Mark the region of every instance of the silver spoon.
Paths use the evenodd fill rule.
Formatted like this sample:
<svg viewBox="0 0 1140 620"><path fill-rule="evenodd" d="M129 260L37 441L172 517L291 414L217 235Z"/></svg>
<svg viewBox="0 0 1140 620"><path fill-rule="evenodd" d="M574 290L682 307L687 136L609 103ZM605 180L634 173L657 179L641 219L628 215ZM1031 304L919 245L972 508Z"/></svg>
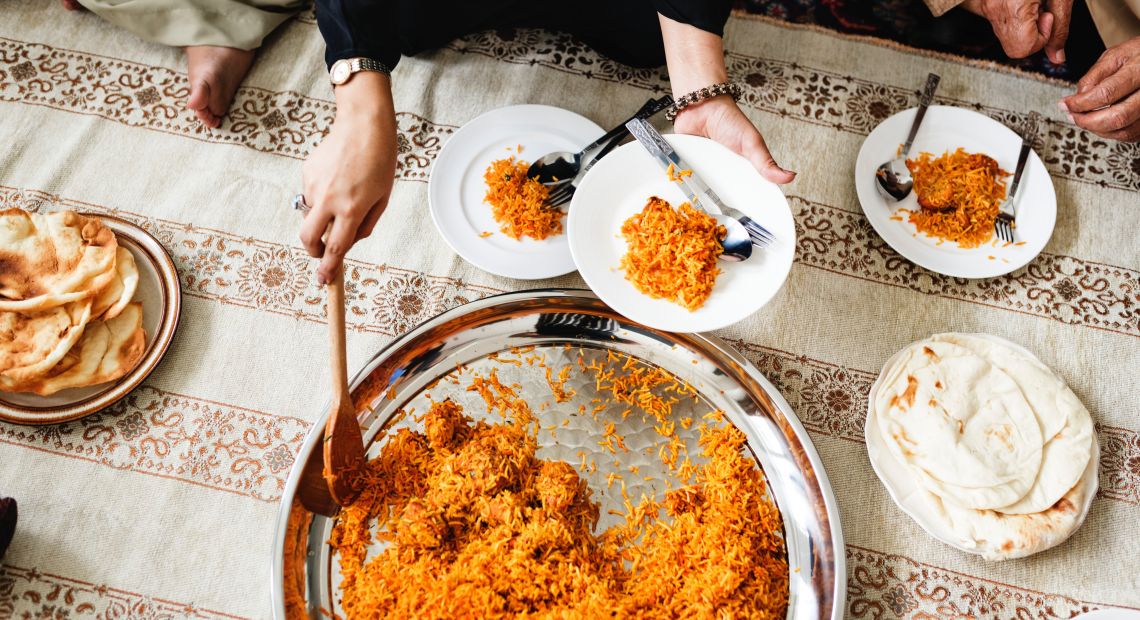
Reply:
<svg viewBox="0 0 1140 620"><path fill-rule="evenodd" d="M722 213L708 213L721 225L725 227L727 234L722 241L723 251L718 258L727 262L737 262L745 260L751 256L753 248L752 239L743 224L738 220Z"/></svg>
<svg viewBox="0 0 1140 620"><path fill-rule="evenodd" d="M628 133L625 122L622 123L576 153L564 151L550 153L534 161L528 169L527 176L553 188L572 181L583 169L583 162L594 150L607 145L611 142L615 144ZM673 104L672 96L666 95L658 99L651 99L644 104L630 120L637 118L649 118L661 110ZM586 165L587 169L601 155L590 160Z"/></svg>
<svg viewBox="0 0 1140 620"><path fill-rule="evenodd" d="M721 241L723 250L718 258L727 262L736 262L745 260L751 256L753 248L753 241L746 227L741 221L726 214L719 198L694 172L688 177L682 177L678 179L679 186L693 207L711 215L717 223L725 227L727 236ZM664 170L669 170L671 166L686 170L693 170L679 156L668 141L646 120L634 118L627 122L627 129Z"/></svg>
<svg viewBox="0 0 1140 620"><path fill-rule="evenodd" d="M904 199L911 191L913 187L913 178L905 163L908 154L928 107L932 101L936 89L941 79L938 75L931 73L928 77L907 139L900 152L899 156L880 165L876 171L877 188L884 197L898 201Z"/></svg>

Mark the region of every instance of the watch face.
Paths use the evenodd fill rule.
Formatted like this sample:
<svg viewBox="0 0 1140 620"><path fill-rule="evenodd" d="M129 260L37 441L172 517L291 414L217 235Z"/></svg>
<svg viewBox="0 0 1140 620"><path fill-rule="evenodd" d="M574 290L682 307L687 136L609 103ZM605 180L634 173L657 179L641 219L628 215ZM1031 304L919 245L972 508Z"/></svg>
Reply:
<svg viewBox="0 0 1140 620"><path fill-rule="evenodd" d="M330 71L330 78L333 84L338 85L343 84L349 78L351 69L349 62L345 59L335 62Z"/></svg>

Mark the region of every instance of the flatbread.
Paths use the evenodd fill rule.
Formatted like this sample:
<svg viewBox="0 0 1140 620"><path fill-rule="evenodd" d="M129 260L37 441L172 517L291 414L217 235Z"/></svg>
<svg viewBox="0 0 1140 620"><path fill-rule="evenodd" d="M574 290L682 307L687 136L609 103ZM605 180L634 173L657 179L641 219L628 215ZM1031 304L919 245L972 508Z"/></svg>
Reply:
<svg viewBox="0 0 1140 620"><path fill-rule="evenodd" d="M47 373L58 364L79 340L89 319L92 304L89 299L34 313L0 312L0 388L10 392L14 386Z"/></svg>
<svg viewBox="0 0 1140 620"><path fill-rule="evenodd" d="M926 489L961 508L992 509L1013 504L1029 493L1041 467L1044 440L1036 416L1014 381L998 367L964 347L945 342L919 342L905 350L893 368L887 369L875 402L877 422L888 449L916 475Z"/></svg>
<svg viewBox="0 0 1140 620"><path fill-rule="evenodd" d="M966 334L939 334L930 338L934 341L949 342L968 349L985 358L1008 374L1019 387L1040 423L1045 441L1040 471L1028 494L1016 503L998 508L1000 512L1010 514L1029 514L1047 510L1062 498L1080 479L1091 457L1094 430L1091 415L1064 381L1041 361L994 340Z"/></svg>
<svg viewBox="0 0 1140 620"><path fill-rule="evenodd" d="M115 275L111 282L99 292L95 299L91 317L107 320L114 318L123 310L133 297L139 281L139 273L132 253L120 245L117 249Z"/></svg>
<svg viewBox="0 0 1140 620"><path fill-rule="evenodd" d="M135 302L127 305L119 315L109 321L97 321L89 324L82 337L71 352L75 359L65 371L20 385L18 391L31 392L41 395L49 395L64 389L88 386L115 380L133 370L145 352L145 333L142 327L142 303Z"/></svg>
<svg viewBox="0 0 1140 620"><path fill-rule="evenodd" d="M934 513L948 524L962 545L990 560L1000 560L1024 557L1056 546L1071 536L1081 524L1091 485L1086 483L1087 477L1095 475L1096 463L1089 459L1078 482L1051 506L1042 511L1030 514L1006 514L990 510L972 510L959 508L930 493L924 494L934 509Z"/></svg>
<svg viewBox="0 0 1140 620"><path fill-rule="evenodd" d="M46 214L31 213L18 209L0 210L0 311L32 312L47 309L93 296L114 279L117 242L114 233L96 218L83 216L71 211Z"/></svg>

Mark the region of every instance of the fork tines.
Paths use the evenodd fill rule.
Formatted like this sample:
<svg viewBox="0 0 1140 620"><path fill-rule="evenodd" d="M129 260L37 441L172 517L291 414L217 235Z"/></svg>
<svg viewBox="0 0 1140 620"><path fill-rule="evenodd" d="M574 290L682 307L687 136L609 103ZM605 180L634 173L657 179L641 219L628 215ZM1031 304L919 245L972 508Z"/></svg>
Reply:
<svg viewBox="0 0 1140 620"><path fill-rule="evenodd" d="M995 232L1000 239L1008 243L1014 243L1014 234L1012 226L1013 221L1013 217L1001 212L995 220Z"/></svg>
<svg viewBox="0 0 1140 620"><path fill-rule="evenodd" d="M740 218L739 220L748 233L753 244L761 248L769 246L774 242L775 238L769 231L749 217L745 216Z"/></svg>
<svg viewBox="0 0 1140 620"><path fill-rule="evenodd" d="M548 194L547 201L547 205L551 207L557 207L570 201L576 188L572 184L568 183L556 188Z"/></svg>

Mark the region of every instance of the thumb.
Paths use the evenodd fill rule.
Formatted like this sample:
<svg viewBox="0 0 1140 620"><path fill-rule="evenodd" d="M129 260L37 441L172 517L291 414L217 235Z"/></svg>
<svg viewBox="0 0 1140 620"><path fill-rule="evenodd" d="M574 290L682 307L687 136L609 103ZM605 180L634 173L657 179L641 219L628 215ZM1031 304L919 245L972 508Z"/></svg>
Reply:
<svg viewBox="0 0 1140 620"><path fill-rule="evenodd" d="M778 165L762 140L760 144L750 149L744 155L761 174L766 179L777 184L786 184L792 182L796 177L796 173L785 169Z"/></svg>
<svg viewBox="0 0 1140 620"><path fill-rule="evenodd" d="M995 31L1007 56L1015 59L1027 57L1043 49L1052 30L1053 20L1052 14L1045 12L1033 19L1023 18L1015 18L1003 23L999 27L995 27Z"/></svg>

